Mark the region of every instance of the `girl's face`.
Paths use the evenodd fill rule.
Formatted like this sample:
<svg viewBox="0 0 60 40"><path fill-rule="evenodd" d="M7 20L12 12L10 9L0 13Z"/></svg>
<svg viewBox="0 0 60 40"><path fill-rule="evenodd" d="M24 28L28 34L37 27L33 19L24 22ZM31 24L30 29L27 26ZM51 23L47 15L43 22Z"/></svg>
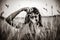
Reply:
<svg viewBox="0 0 60 40"><path fill-rule="evenodd" d="M31 18L29 19L33 22L31 23L37 23L39 20L39 16L38 15L40 14L31 13L29 18Z"/></svg>

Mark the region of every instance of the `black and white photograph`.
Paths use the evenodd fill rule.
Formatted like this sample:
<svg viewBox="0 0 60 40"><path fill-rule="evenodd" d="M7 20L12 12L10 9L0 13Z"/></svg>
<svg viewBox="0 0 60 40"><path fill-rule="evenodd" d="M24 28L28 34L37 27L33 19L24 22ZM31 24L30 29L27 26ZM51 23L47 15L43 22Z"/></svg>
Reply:
<svg viewBox="0 0 60 40"><path fill-rule="evenodd" d="M60 40L60 0L0 0L0 40Z"/></svg>

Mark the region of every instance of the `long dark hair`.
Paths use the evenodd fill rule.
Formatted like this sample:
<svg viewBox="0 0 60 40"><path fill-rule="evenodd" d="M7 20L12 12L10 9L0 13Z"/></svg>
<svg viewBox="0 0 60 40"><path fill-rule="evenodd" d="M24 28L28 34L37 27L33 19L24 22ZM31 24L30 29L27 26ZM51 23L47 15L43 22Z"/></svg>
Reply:
<svg viewBox="0 0 60 40"><path fill-rule="evenodd" d="M39 21L38 22L39 26L42 26L41 21L41 16L39 10L35 7L30 8L33 10L29 12L28 12L25 18L25 24L30 23L31 22L29 16L31 15L28 15L32 13L32 12L36 14L40 14L38 15L39 17Z"/></svg>

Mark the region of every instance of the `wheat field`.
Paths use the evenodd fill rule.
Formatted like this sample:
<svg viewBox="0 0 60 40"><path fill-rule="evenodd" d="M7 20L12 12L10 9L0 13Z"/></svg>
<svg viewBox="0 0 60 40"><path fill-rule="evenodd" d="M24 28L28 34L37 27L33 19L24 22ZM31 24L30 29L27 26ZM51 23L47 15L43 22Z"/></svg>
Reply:
<svg viewBox="0 0 60 40"><path fill-rule="evenodd" d="M22 36L23 38L21 39L21 36L20 35L24 34L24 32L20 32L22 30L20 29L22 26L23 23L22 22L21 23L19 23L19 25L17 24L18 25L18 28L15 27L17 22L15 22L16 19L13 22L15 22L15 24L13 24L14 26L9 25L4 18L0 17L0 40L59 40L60 39L60 33L59 32L60 31L60 19L59 20L60 16L50 16L50 17L42 17L41 19L42 19L42 24L45 29L46 32L45 33L44 32L40 32L45 34L46 33L46 36L44 38L43 37L42 38L38 38L38 36L37 36L38 39L31 39L32 37L30 37L30 34L27 34L27 35L26 34ZM28 32L28 28L25 27L25 29L27 29ZM42 34L40 34L41 36ZM19 19L22 20L22 19ZM18 19L17 19L18 20ZM44 29L43 29L44 30ZM24 30L23 30L24 31ZM44 36L44 35L43 36Z"/></svg>

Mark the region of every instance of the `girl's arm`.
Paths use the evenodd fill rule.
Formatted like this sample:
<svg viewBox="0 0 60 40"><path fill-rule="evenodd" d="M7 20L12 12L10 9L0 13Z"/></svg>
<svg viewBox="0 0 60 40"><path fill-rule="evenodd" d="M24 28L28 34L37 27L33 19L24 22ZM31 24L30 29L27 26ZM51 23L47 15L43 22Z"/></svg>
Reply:
<svg viewBox="0 0 60 40"><path fill-rule="evenodd" d="M25 11L28 12L28 8L23 8L19 10L18 10L10 15L5 19L4 17L0 16L0 38L1 36L0 40L11 40L15 35L16 34L18 36L17 32L18 33L19 33L19 29L16 28L10 25L11 24L10 20L11 22L21 11ZM11 16L11 20L10 18ZM9 23L10 23L10 24L9 25Z"/></svg>
<svg viewBox="0 0 60 40"><path fill-rule="evenodd" d="M6 18L6 20L11 26L11 22L20 12L24 11L29 12L29 11L28 7L24 8L23 8L16 11L10 15Z"/></svg>

